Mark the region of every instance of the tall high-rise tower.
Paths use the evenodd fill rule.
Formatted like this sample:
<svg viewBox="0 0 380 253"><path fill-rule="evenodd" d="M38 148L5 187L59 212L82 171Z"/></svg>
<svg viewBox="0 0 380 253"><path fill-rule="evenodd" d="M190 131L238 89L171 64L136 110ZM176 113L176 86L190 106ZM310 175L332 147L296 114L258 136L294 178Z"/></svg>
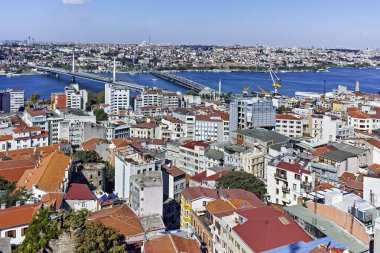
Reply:
<svg viewBox="0 0 380 253"><path fill-rule="evenodd" d="M355 88L355 92L360 92L360 84L358 80L356 82Z"/></svg>

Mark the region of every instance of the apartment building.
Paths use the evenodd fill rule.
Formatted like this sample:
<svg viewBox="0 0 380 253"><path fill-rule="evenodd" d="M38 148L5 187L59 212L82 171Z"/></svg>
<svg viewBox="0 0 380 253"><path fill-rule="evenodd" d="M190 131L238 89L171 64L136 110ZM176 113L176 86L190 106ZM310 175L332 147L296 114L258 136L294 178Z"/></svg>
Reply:
<svg viewBox="0 0 380 253"><path fill-rule="evenodd" d="M232 99L230 106L230 134L239 130L250 128L254 128L259 127L271 129L275 128L276 124L276 112L272 100L268 98L264 98L243 96L237 96Z"/></svg>
<svg viewBox="0 0 380 253"><path fill-rule="evenodd" d="M347 109L347 124L352 127L357 131L365 131L370 133L374 130L380 128L380 107L375 107L371 109L373 110L366 112L362 112L359 108L355 107L350 107L348 108Z"/></svg>
<svg viewBox="0 0 380 253"><path fill-rule="evenodd" d="M7 90L7 92L9 95L9 112L18 112L19 108L24 106L24 90L20 90L11 89Z"/></svg>
<svg viewBox="0 0 380 253"><path fill-rule="evenodd" d="M281 211L275 210L265 206L261 206L254 208L242 208L227 212L221 215L214 215L214 224L213 229L214 252L239 253L245 253L264 252L275 249L282 246L292 245L296 242L309 242L313 240L290 216L285 214Z"/></svg>
<svg viewBox="0 0 380 253"><path fill-rule="evenodd" d="M109 114L117 114L119 109L124 110L131 108L130 107L130 91L127 86L113 84L109 83L105 83L105 104L109 105L110 106L109 110Z"/></svg>
<svg viewBox="0 0 380 253"><path fill-rule="evenodd" d="M275 130L279 133L289 137L291 138L296 137L303 137L303 132L304 132L302 119L294 115L288 114L280 114L276 115L276 126Z"/></svg>
<svg viewBox="0 0 380 253"><path fill-rule="evenodd" d="M174 166L168 165L164 165L166 166L162 166L162 172L164 191L164 196L167 196L167 198L173 199L179 203L180 202L180 198L181 192L186 186L186 173L178 168Z"/></svg>
<svg viewBox="0 0 380 253"><path fill-rule="evenodd" d="M30 127L25 126L12 129L13 135L4 135L0 136L0 151L5 151L23 149L27 148L40 147L48 146L49 138L49 134L47 131L43 131L40 127Z"/></svg>
<svg viewBox="0 0 380 253"><path fill-rule="evenodd" d="M146 172L130 176L130 182L129 205L132 210L139 216L147 216L155 214L163 215L163 188L162 171L146 171Z"/></svg>
<svg viewBox="0 0 380 253"><path fill-rule="evenodd" d="M71 85L65 87L64 91L66 96L66 105L68 108L79 109L84 110L87 102L88 100L88 92L84 89L80 90L78 84L69 84Z"/></svg>
<svg viewBox="0 0 380 253"><path fill-rule="evenodd" d="M316 137L320 139L322 139L322 135L323 119L323 115L321 114L313 114L310 116L309 123L309 128L310 136L312 137Z"/></svg>
<svg viewBox="0 0 380 253"><path fill-rule="evenodd" d="M176 118L172 117L166 117L168 118L163 118L161 121L162 125L160 125L161 137L165 140L171 140L175 141L180 139L186 136L187 128L187 124L180 120Z"/></svg>
<svg viewBox="0 0 380 253"><path fill-rule="evenodd" d="M156 106L162 108L166 108L172 110L179 107L179 95L176 93L161 90L156 87L152 87L150 88L146 88L140 95L136 97L135 102L134 109L135 111L139 111L141 107L150 106Z"/></svg>
<svg viewBox="0 0 380 253"><path fill-rule="evenodd" d="M127 200L129 199L130 189L130 179L132 175L141 174L150 171L161 171L161 160L155 158L144 152L141 148L131 144L130 145L122 146L118 148L115 148L115 192L119 198Z"/></svg>
<svg viewBox="0 0 380 253"><path fill-rule="evenodd" d="M314 186L314 176L311 170L305 169L303 165L293 159L289 159L277 160L273 160L268 164L266 169L267 175L266 177L267 181L267 192L269 196L269 200L273 203L281 205L297 205L302 197L306 197L307 193L313 190Z"/></svg>
<svg viewBox="0 0 380 253"><path fill-rule="evenodd" d="M207 140L215 142L223 142L229 140L229 118L228 114L220 113L221 114L205 115L195 115L195 133L194 140L198 141L201 140Z"/></svg>
<svg viewBox="0 0 380 253"><path fill-rule="evenodd" d="M201 141L189 141L179 146L179 150L178 159L175 163L178 168L189 174L193 175L201 172L205 169L206 165L206 159L205 157L206 149L209 145L208 143Z"/></svg>
<svg viewBox="0 0 380 253"><path fill-rule="evenodd" d="M46 131L49 130L48 120L47 120L49 116L49 111L39 108L26 108L24 112L22 118L22 119L25 123L27 125L30 127L37 126L35 127L40 127L41 129Z"/></svg>
<svg viewBox="0 0 380 253"><path fill-rule="evenodd" d="M157 123L151 122L146 122L148 123L143 123L131 125L130 132L130 137L145 139L160 139L159 136L159 126Z"/></svg>
<svg viewBox="0 0 380 253"><path fill-rule="evenodd" d="M192 110L184 108L178 108L173 112L172 116L180 120L186 124L186 137L187 137L194 140L195 136L195 114Z"/></svg>

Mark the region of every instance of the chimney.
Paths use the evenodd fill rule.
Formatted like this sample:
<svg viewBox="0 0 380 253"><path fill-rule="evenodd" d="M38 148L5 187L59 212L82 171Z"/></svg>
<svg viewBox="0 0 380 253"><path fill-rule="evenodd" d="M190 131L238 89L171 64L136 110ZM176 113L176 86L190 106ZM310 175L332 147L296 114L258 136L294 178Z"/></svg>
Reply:
<svg viewBox="0 0 380 253"><path fill-rule="evenodd" d="M19 207L21 205L21 201L16 201L16 207Z"/></svg>
<svg viewBox="0 0 380 253"><path fill-rule="evenodd" d="M6 203L1 203L1 208L0 209L2 210L6 209Z"/></svg>

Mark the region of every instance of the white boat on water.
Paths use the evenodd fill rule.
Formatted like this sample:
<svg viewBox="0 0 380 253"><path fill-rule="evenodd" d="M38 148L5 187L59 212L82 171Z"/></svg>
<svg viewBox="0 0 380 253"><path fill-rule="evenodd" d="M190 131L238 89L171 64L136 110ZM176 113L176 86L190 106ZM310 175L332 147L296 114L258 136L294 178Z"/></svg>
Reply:
<svg viewBox="0 0 380 253"><path fill-rule="evenodd" d="M153 78L152 81L154 81L154 82L158 80L155 78Z"/></svg>
<svg viewBox="0 0 380 253"><path fill-rule="evenodd" d="M8 78L12 78L14 75L14 73L6 73L6 77Z"/></svg>

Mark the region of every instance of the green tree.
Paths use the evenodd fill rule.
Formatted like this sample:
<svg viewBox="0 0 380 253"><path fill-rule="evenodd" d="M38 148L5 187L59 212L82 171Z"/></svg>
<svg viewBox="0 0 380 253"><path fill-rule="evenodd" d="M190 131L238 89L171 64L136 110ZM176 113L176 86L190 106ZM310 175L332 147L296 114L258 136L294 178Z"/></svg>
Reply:
<svg viewBox="0 0 380 253"><path fill-rule="evenodd" d="M125 240L124 236L120 234L114 229L105 227L99 223L91 223L87 222L85 229L79 234L76 243L76 252L91 252L95 253L110 252L114 253L121 252L126 252L126 247Z"/></svg>
<svg viewBox="0 0 380 253"><path fill-rule="evenodd" d="M51 209L47 208L41 208L30 224L27 230L25 238L21 245L17 248L16 252L27 253L44 252L48 247L50 240L58 238L60 232L58 228L58 223L56 220L52 220L50 217L52 213Z"/></svg>
<svg viewBox="0 0 380 253"><path fill-rule="evenodd" d="M226 174L220 177L217 181L217 187L220 188L243 189L245 190L253 193L261 199L263 200L266 192L266 187L265 183L258 178L252 174L246 172L242 172L238 171L240 172L235 172Z"/></svg>
<svg viewBox="0 0 380 253"><path fill-rule="evenodd" d="M15 206L16 202L20 201L21 204L24 204L31 196L31 194L23 188L16 189L16 184L7 180L2 177L0 177L0 190L5 192L4 193L0 195L0 203L5 203L7 207Z"/></svg>
<svg viewBox="0 0 380 253"><path fill-rule="evenodd" d="M40 94L36 93L32 94L29 98L29 104L32 105L36 104L40 98Z"/></svg>
<svg viewBox="0 0 380 253"><path fill-rule="evenodd" d="M102 104L100 103L105 103L105 91L102 91L98 93L97 96L97 103Z"/></svg>
<svg viewBox="0 0 380 253"><path fill-rule="evenodd" d="M86 163L98 163L102 162L102 159L97 152L90 150L80 150L76 152L75 155L81 162Z"/></svg>
<svg viewBox="0 0 380 253"><path fill-rule="evenodd" d="M87 209L81 209L77 211L73 211L73 210L69 213L64 215L64 219L63 228L68 232L71 234L72 234L78 229L84 228L89 213Z"/></svg>
<svg viewBox="0 0 380 253"><path fill-rule="evenodd" d="M95 109L94 108L93 113L96 117L96 120L99 121L104 121L108 120L108 116L104 111L103 109Z"/></svg>
<svg viewBox="0 0 380 253"><path fill-rule="evenodd" d="M115 170L111 165L109 162L105 162L105 173L106 183L105 188L106 192L113 192L114 188L115 178Z"/></svg>
<svg viewBox="0 0 380 253"><path fill-rule="evenodd" d="M86 109L87 111L91 111L91 106L97 103L97 95L91 92L88 92L88 100L86 104Z"/></svg>
<svg viewBox="0 0 380 253"><path fill-rule="evenodd" d="M282 105L283 106L278 107L276 110L277 114L281 114L285 112L291 112L292 110L291 108L287 107L286 107Z"/></svg>
<svg viewBox="0 0 380 253"><path fill-rule="evenodd" d="M189 90L185 93L188 95L198 96L199 95L198 92L197 92L193 90Z"/></svg>

